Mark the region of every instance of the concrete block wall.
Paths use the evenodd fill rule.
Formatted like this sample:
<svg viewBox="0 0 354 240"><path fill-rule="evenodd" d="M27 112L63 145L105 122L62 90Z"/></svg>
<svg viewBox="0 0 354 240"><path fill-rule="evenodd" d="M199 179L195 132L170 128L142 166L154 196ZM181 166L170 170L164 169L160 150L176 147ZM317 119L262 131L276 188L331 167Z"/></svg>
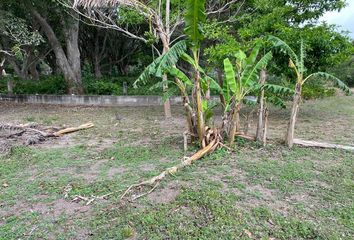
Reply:
<svg viewBox="0 0 354 240"><path fill-rule="evenodd" d="M8 101L22 103L45 104L72 105L78 105L101 106L163 106L163 101L162 97L158 96L120 96L98 95L33 95L10 95L0 94L0 101ZM182 98L177 96L169 98L172 105L177 105L182 103Z"/></svg>

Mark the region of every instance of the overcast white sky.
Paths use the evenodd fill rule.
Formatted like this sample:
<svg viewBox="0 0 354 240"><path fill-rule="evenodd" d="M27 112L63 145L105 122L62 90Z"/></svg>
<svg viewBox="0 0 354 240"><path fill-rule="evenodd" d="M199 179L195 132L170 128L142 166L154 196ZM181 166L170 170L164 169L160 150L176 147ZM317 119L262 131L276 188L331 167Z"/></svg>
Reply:
<svg viewBox="0 0 354 240"><path fill-rule="evenodd" d="M321 19L320 17L320 21L325 21L330 24L334 24L339 25L341 26L340 30L344 30L352 32L349 34L353 40L354 38L354 0L347 0L347 7L346 7L339 12L335 11L336 12L329 12L325 14Z"/></svg>

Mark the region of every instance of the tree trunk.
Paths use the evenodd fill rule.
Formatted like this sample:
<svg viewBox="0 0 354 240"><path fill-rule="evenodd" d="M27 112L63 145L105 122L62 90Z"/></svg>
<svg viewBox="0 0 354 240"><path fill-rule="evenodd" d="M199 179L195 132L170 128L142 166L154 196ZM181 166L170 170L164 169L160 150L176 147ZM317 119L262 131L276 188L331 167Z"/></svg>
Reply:
<svg viewBox="0 0 354 240"><path fill-rule="evenodd" d="M21 73L20 78L23 79L27 80L29 79L38 80L39 76L38 72L36 68L37 62L38 61L36 58L33 47L29 46L28 45L25 49L26 53L24 57L21 69Z"/></svg>
<svg viewBox="0 0 354 240"><path fill-rule="evenodd" d="M205 126L203 112L202 103L202 99L200 85L200 76L198 71L196 70L195 89L195 94L197 106L197 119L198 133L198 137L201 144L202 146L202 141L203 141L205 133Z"/></svg>
<svg viewBox="0 0 354 240"><path fill-rule="evenodd" d="M83 94L83 91L81 79L81 63L80 59L79 40L78 42L79 34L79 20L78 20L80 16L76 13L72 11L70 13L73 17L68 20L67 22L67 26L65 30L66 32L66 49L67 49L66 53L69 65L70 65L75 77L74 79L75 83L75 91L79 94Z"/></svg>
<svg viewBox="0 0 354 240"><path fill-rule="evenodd" d="M100 65L100 59L99 42L99 34L97 31L95 38L95 47L93 63L94 67L94 75L96 79L102 78L102 75Z"/></svg>
<svg viewBox="0 0 354 240"><path fill-rule="evenodd" d="M165 118L171 118L172 116L171 109L170 100L168 97L164 103L164 108ZM164 76L163 74L163 82L165 82L163 86L163 91L166 92L168 91L167 77L166 73Z"/></svg>
<svg viewBox="0 0 354 240"><path fill-rule="evenodd" d="M100 63L96 56L95 55L94 64L94 75L96 79L98 79L102 78L103 75L102 74L101 70Z"/></svg>
<svg viewBox="0 0 354 240"><path fill-rule="evenodd" d="M197 134L196 128L197 129L195 118L195 113L194 113L192 108L191 108L189 99L187 95L186 95L182 97L183 99L184 106L186 111L186 117L188 128L189 133L191 136L191 140L193 143Z"/></svg>
<svg viewBox="0 0 354 240"><path fill-rule="evenodd" d="M39 78L39 74L38 71L36 67L36 63L33 63L35 64L31 64L29 67L29 71L31 76L31 79L36 80L40 79Z"/></svg>
<svg viewBox="0 0 354 240"><path fill-rule="evenodd" d="M236 132L239 130L239 114L241 107L241 103L237 102L239 103L236 103L235 107L234 107L230 123L229 133L228 134L229 140L229 144L232 145L234 143L235 137Z"/></svg>
<svg viewBox="0 0 354 240"><path fill-rule="evenodd" d="M163 54L167 52L170 46L169 37L170 26L169 28L170 22L170 0L166 0L166 8L165 15L166 19L165 26L165 31L163 31L163 27L161 22L158 22L158 32L159 30L161 40L163 44ZM164 108L165 118L171 118L172 116L171 111L171 107L169 98L167 98L167 99L164 103ZM167 74L163 75L163 80L164 84L163 85L163 89L164 93L168 91Z"/></svg>
<svg viewBox="0 0 354 240"><path fill-rule="evenodd" d="M220 68L216 68L217 74L217 79L219 84L222 90L223 86L223 79L222 72ZM220 101L222 105L223 111L226 105L225 99L223 94L221 92L219 95Z"/></svg>
<svg viewBox="0 0 354 240"><path fill-rule="evenodd" d="M264 130L264 117L265 113L264 102L264 90L261 91L260 99L260 103L258 113L258 121L256 135L256 140L261 142L263 140ZM266 74L266 70L262 69L260 75L260 82L258 82L262 85L265 84L267 75Z"/></svg>
<svg viewBox="0 0 354 240"><path fill-rule="evenodd" d="M13 80L11 76L8 76L7 81L7 88L8 94L13 94ZM6 75L4 64L6 59L4 58L0 63L0 79L7 76L7 73Z"/></svg>
<svg viewBox="0 0 354 240"><path fill-rule="evenodd" d="M263 146L266 146L267 142L268 125L268 122L269 112L267 108L265 108L264 111L264 116L263 131L262 142Z"/></svg>
<svg viewBox="0 0 354 240"><path fill-rule="evenodd" d="M4 64L6 60L5 57L0 63L0 80L5 74L5 69Z"/></svg>
<svg viewBox="0 0 354 240"><path fill-rule="evenodd" d="M24 79L22 75L22 73L21 69L16 62L15 58L13 56L9 56L6 58L7 60L12 66L16 75L21 79Z"/></svg>
<svg viewBox="0 0 354 240"><path fill-rule="evenodd" d="M78 46L77 40L78 23L77 20L74 21L73 26L69 27L68 31L70 39L66 40L68 41L70 46L67 46L67 50L71 50L74 52L68 52L68 58L66 55L60 42L56 36L52 28L48 23L36 10L32 8L31 13L38 22L42 28L49 42L53 49L54 53L56 57L56 61L63 74L66 81L68 85L68 94L79 94L83 92L81 81L80 62L80 58ZM78 75L80 71L80 76Z"/></svg>
<svg viewBox="0 0 354 240"><path fill-rule="evenodd" d="M291 148L293 145L294 136L296 120L297 120L297 115L299 110L299 106L301 101L301 94L302 88L301 84L297 83L295 88L295 94L293 99L293 103L291 113L288 127L285 141L288 147Z"/></svg>
<svg viewBox="0 0 354 240"><path fill-rule="evenodd" d="M10 75L7 79L7 88L8 94L13 94L13 80L11 76Z"/></svg>

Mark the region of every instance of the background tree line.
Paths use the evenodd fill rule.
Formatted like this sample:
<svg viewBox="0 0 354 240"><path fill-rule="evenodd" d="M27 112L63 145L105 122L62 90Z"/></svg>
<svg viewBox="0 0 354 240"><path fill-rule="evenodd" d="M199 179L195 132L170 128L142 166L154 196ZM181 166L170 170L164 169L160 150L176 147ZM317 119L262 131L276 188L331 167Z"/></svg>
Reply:
<svg viewBox="0 0 354 240"><path fill-rule="evenodd" d="M1 92L29 93L110 94L122 94L122 82L127 82L130 87L146 66L172 46L174 42L183 38L183 19L185 0L141 0L138 5L121 4L117 1L106 1L116 3L109 7L93 8L73 7L76 1L66 0L29 0L19 1L5 0L0 3L0 62ZM339 10L345 6L345 0L326 1L312 0L249 0L227 0L223 1L207 0L205 38L201 47L203 54L199 63L222 82L222 61L232 50L247 50L258 39L270 34L285 40L292 48L297 49L302 38L307 51L305 62L311 72L320 71L336 72L337 76L350 85L354 85L353 68L353 42L346 34L337 32L334 26L316 23L320 16L331 10ZM286 56L280 52L274 54L273 61L277 64L269 64L270 81L292 84ZM139 90L129 89L130 94L162 94L164 87L147 91L157 80L152 79L151 83ZM304 88L304 94L308 93L310 97L318 92L320 85L315 90ZM329 93L322 89L324 95ZM173 94L173 86L169 91Z"/></svg>

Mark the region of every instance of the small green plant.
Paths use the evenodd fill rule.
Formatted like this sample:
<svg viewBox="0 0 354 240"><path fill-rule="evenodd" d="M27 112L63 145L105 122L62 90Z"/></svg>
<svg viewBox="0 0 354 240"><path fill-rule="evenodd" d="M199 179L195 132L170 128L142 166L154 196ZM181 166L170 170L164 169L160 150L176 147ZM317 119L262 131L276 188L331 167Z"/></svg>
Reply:
<svg viewBox="0 0 354 240"><path fill-rule="evenodd" d="M133 236L134 234L134 230L129 226L124 227L121 231L121 233L122 237L126 239L127 238L129 238Z"/></svg>
<svg viewBox="0 0 354 240"><path fill-rule="evenodd" d="M35 122L36 118L33 116L26 116L24 119L25 121L30 122Z"/></svg>

